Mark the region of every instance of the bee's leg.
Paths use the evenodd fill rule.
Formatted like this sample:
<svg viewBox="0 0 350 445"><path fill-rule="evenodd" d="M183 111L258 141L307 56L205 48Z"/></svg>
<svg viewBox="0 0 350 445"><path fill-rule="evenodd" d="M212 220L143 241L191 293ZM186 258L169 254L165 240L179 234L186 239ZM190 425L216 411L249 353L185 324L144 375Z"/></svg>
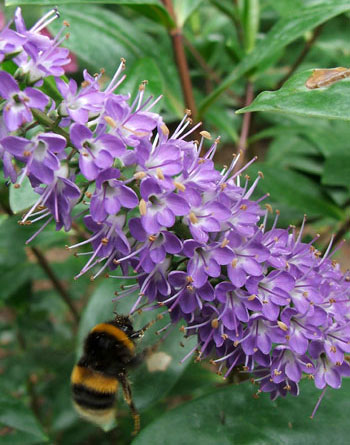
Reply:
<svg viewBox="0 0 350 445"><path fill-rule="evenodd" d="M131 388L126 374L121 372L118 376L118 380L119 380L122 386L123 395L125 400L128 405L132 415L134 423L134 430L132 434L133 435L137 435L140 430L140 416L134 404L132 397Z"/></svg>
<svg viewBox="0 0 350 445"><path fill-rule="evenodd" d="M154 319L147 323L144 327L130 335L130 338L142 338L144 334L156 321L156 319Z"/></svg>

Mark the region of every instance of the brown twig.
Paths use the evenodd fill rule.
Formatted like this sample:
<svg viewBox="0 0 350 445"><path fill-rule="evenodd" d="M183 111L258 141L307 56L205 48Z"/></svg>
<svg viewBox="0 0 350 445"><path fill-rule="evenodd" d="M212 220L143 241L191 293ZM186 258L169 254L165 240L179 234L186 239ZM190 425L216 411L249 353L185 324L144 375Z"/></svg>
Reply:
<svg viewBox="0 0 350 445"><path fill-rule="evenodd" d="M202 67L203 71L207 74L209 79L219 85L221 84L222 80L218 74L207 64L205 60L200 53L184 35L183 39L186 46L189 50L199 65ZM241 103L241 98L232 91L228 89L224 92L237 102Z"/></svg>
<svg viewBox="0 0 350 445"><path fill-rule="evenodd" d="M313 45L319 36L322 30L323 26L323 24L315 28L314 32L312 36L306 43L302 51L299 56L290 68L286 75L280 80L276 88L276 89L280 89L283 85L296 70L300 65L303 61L311 49Z"/></svg>
<svg viewBox="0 0 350 445"><path fill-rule="evenodd" d="M240 138L237 147L237 154L241 154L240 158L236 166L235 170L237 171L244 165L247 145L247 141L249 133L250 126L251 120L251 114L252 113L248 112L244 114L242 124ZM246 87L245 98L245 102L244 107L248 106L252 102L254 95L254 88L252 82L248 81Z"/></svg>
<svg viewBox="0 0 350 445"><path fill-rule="evenodd" d="M78 312L70 298L68 293L63 286L60 280L56 276L50 265L41 251L36 247L30 247L31 251L32 251L41 267L44 271L50 280L57 292L61 297L69 308L76 323L79 324L79 316Z"/></svg>
<svg viewBox="0 0 350 445"><path fill-rule="evenodd" d="M193 92L192 84L188 66L184 48L182 30L177 24L175 28L169 30L169 34L171 38L176 63L180 78L184 99L186 107L191 110L193 118L195 120L197 113ZM176 16L175 12L173 7L172 0L162 0L165 7L173 19L175 23L177 23Z"/></svg>

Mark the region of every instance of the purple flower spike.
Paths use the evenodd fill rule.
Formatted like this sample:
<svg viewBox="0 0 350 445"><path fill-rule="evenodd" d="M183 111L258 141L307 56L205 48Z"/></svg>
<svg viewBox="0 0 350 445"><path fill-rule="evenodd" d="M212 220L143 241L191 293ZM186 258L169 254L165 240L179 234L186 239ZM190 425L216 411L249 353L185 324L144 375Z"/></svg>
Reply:
<svg viewBox="0 0 350 445"><path fill-rule="evenodd" d="M191 141L189 137L200 123L193 127L187 113L172 135L159 115L150 111L159 99L145 98L145 84L141 85L135 98L130 103L130 95L117 94L116 90L125 77L123 59L107 87L101 88L102 73L93 77L86 71L80 88L73 79L67 83L60 77L69 52L60 46L63 28L53 40L40 32L59 15L54 8L28 30L18 8L14 19L16 31L6 29L0 33L0 60L11 60L18 66L15 77L4 71L0 71L0 93L3 113L0 119L0 153L5 175L13 181L17 179L16 168L22 168L18 183L27 175L39 199L21 220L23 224L46 220L28 242L53 221L58 229L71 227L72 219L85 215L84 222L92 236L71 248L91 244L92 250L76 254L90 257L77 277L97 267L93 279L104 272L117 270L116 275L105 274L115 279L131 280L117 295L116 300L135 293L139 295L131 309L131 313L142 307L146 311L162 305L170 315L169 326L183 320L186 336L196 335L197 344L185 359L197 350L197 360L208 356L226 378L232 371L249 373L263 392L269 392L272 398L299 393L299 382L305 374L320 388L339 388L343 377L350 375L347 356L350 352L350 273L343 274L338 264L332 260L332 240L323 256L311 243L302 243L303 222L300 231L291 226L287 230L277 228L278 213L268 231L268 209L263 211L259 204L265 197L253 202L252 197L262 173L250 185L248 176L242 183L243 172L254 160L238 170L238 157L220 171L216 170L213 160L217 148L218 138L206 151L204 140L212 137L204 131L199 142ZM37 88L43 77L53 75L62 98L58 107L47 97ZM33 121L32 108L46 112L55 121L49 128L40 118L40 130ZM55 133L66 134L55 125L69 129L69 144L77 149L66 156L66 139ZM84 200L77 210L84 191L91 199L90 203Z"/></svg>
<svg viewBox="0 0 350 445"><path fill-rule="evenodd" d="M14 78L6 72L0 70L0 94L6 101L3 113L5 124L9 131L14 131L24 124L32 121L33 117L30 108L37 108L43 111L49 100L45 94L38 90L28 87L21 91Z"/></svg>

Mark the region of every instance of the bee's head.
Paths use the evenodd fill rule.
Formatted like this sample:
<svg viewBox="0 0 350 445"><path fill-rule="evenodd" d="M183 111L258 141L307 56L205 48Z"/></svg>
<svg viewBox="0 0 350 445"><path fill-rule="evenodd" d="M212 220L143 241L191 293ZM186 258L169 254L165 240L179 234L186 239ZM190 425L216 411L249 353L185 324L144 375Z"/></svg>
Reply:
<svg viewBox="0 0 350 445"><path fill-rule="evenodd" d="M115 319L113 320L113 324L126 333L128 337L132 337L133 332L134 334L134 329L131 321L129 317L115 313Z"/></svg>

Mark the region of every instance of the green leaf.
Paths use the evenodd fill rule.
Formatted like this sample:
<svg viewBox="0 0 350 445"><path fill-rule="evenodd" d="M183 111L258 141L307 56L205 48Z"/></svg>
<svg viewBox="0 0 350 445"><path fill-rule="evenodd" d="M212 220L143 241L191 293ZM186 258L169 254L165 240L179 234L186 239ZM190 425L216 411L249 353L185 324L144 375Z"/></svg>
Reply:
<svg viewBox="0 0 350 445"><path fill-rule="evenodd" d="M30 265L21 261L20 263L10 268L3 267L0 277L0 287L2 290L0 296L0 301L4 301L9 297L19 288L27 281L29 281L33 276L33 265Z"/></svg>
<svg viewBox="0 0 350 445"><path fill-rule="evenodd" d="M296 10L303 7L305 2L302 0L280 0L276 2L275 0L268 0L268 2L271 6L273 8L282 16L294 15Z"/></svg>
<svg viewBox="0 0 350 445"><path fill-rule="evenodd" d="M238 114L247 112L258 111L269 111L281 113L289 113L301 116L316 117L320 117L350 121L350 109L348 105L348 98L350 95L350 79L345 79L341 80L329 86L315 89L308 89L305 85L306 80L311 76L313 70L308 70L296 74L286 82L282 88L276 91L264 92L258 95L250 105L237 111Z"/></svg>
<svg viewBox="0 0 350 445"><path fill-rule="evenodd" d="M11 209L15 214L29 208L38 200L39 196L33 189L28 178L29 177L25 177L20 187L16 188L11 183L9 195L9 200Z"/></svg>
<svg viewBox="0 0 350 445"><path fill-rule="evenodd" d="M344 218L343 211L333 204L324 196L319 188L318 184L301 174L285 168L258 163L254 163L248 170L250 176L255 177L260 169L264 175L264 179L259 182L259 192L270 193L272 198L288 205L293 209L299 210L301 214L307 213L310 216L329 216L336 219Z"/></svg>
<svg viewBox="0 0 350 445"><path fill-rule="evenodd" d="M322 183L328 185L342 185L348 188L350 187L350 152L339 155L335 155L328 158L325 163L324 172L322 178Z"/></svg>
<svg viewBox="0 0 350 445"><path fill-rule="evenodd" d="M8 436L1 437L0 444L14 444L18 443L29 444L47 442L48 440L30 409L20 400L16 399L5 393L0 394L0 425L8 427L12 430L16 430L13 433L10 431Z"/></svg>
<svg viewBox="0 0 350 445"><path fill-rule="evenodd" d="M203 4L203 0L190 0L192 1L184 0L174 0L173 5L177 21L178 26L181 28L183 27L185 23L195 10L199 7L202 2Z"/></svg>
<svg viewBox="0 0 350 445"><path fill-rule="evenodd" d="M310 445L327 445L331 443L344 444L348 443L350 432L350 425L348 421L348 403L350 392L350 380L343 379L343 388L336 390L328 389L313 421L309 418L320 394L311 381L301 382L301 393L297 398L290 395L273 403L267 394L261 394L258 400L252 397L256 389L247 383L227 386L212 393L182 405L164 414L144 429L133 441L131 445L141 445L146 444L161 445L170 441L172 445L211 445L220 443L220 445L299 445L303 443Z"/></svg>
<svg viewBox="0 0 350 445"><path fill-rule="evenodd" d="M130 7L139 13L158 23L170 28L175 24L167 11L163 6L159 0L72 0L60 0L58 5L54 0L5 0L5 6L29 5L59 6L61 11L61 5L84 4L110 4Z"/></svg>
<svg viewBox="0 0 350 445"><path fill-rule="evenodd" d="M350 5L348 0L321 0L303 8L295 9L293 16L284 17L279 20L266 35L265 39L261 40L254 50L244 58L227 78L222 82L220 86L209 95L200 105L200 114L203 115L207 108L228 88L238 79L247 73L259 64L265 59L274 55L274 53L287 45L322 23L337 15L350 10Z"/></svg>
<svg viewBox="0 0 350 445"><path fill-rule="evenodd" d="M276 166L276 168L283 167L291 168L317 175L321 175L323 170L322 160L320 160L319 150L311 143L295 134L289 134L286 139L286 130L284 134L276 138L269 147L265 160L268 164Z"/></svg>
<svg viewBox="0 0 350 445"><path fill-rule="evenodd" d="M0 221L0 264L9 267L23 262L26 257L24 251L25 241L29 238L33 231L32 227L17 225L18 217L14 216L12 217L7 217L1 220Z"/></svg>
<svg viewBox="0 0 350 445"><path fill-rule="evenodd" d="M131 26L130 21L102 7L91 5L90 4L83 7L78 5L60 7L61 19L57 20L50 26L55 34L57 33L62 25L63 20L68 21L71 25L69 29L70 37L65 43L68 48L76 54L78 58L86 68L95 71L105 68L107 76L112 76L116 70L120 62L120 58L124 57L130 65L139 58L145 56L142 47L152 47L153 41L148 35L135 26Z"/></svg>

